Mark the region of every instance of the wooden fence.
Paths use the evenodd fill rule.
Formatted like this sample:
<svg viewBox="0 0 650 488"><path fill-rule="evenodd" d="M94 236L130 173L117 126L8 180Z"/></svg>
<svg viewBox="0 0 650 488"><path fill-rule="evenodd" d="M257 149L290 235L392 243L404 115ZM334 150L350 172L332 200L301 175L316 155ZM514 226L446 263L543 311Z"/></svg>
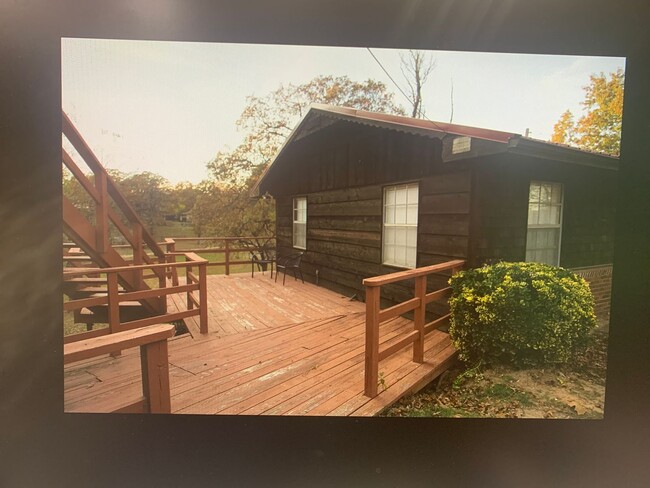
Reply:
<svg viewBox="0 0 650 488"><path fill-rule="evenodd" d="M448 262L410 270L364 279L363 283L366 293L365 379L364 392L366 396L373 397L378 394L378 365L380 361L397 352L413 342L413 361L419 363L424 362L424 346L425 336L430 332L448 323L449 319L449 313L426 324L426 305L434 301L449 299L452 289L448 287L427 293L427 277L432 274L443 273L449 271L453 273L461 269L465 262L461 260L454 260ZM380 343L379 332L381 323L411 311L414 311L414 329L401 340L380 351L379 347ZM385 309L381 310L380 304L381 286L410 279L415 279L414 298Z"/></svg>
<svg viewBox="0 0 650 488"><path fill-rule="evenodd" d="M168 262L173 262L173 257L188 252L206 254L215 254L224 257L217 261L207 260L207 266L220 266L224 268L225 275L229 275L231 271L231 266L245 264L253 264L250 253L255 252L264 255L269 251L275 249L275 236L261 237L169 237L159 244L165 248L167 257L172 257ZM177 284L177 273L171 277L174 283ZM246 259L242 259L241 253L247 253ZM206 242L210 245L198 246L202 242ZM188 243L197 244L197 246L187 245Z"/></svg>

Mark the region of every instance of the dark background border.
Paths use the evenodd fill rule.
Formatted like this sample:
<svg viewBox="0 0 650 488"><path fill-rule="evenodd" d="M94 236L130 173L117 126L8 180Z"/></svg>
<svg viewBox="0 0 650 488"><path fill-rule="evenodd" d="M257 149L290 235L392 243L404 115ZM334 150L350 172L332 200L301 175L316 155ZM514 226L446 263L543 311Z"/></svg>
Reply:
<svg viewBox="0 0 650 488"><path fill-rule="evenodd" d="M573 0L322 1L245 1L233 2L122 0L110 2L0 1L0 397L0 485L9 486L485 486L643 486L650 480L648 347L650 343L648 272L649 105L648 100L648 3ZM197 416L63 415L60 266L61 207L60 196L60 37L78 37L359 46L559 54L615 55L627 57L620 181L605 417L602 421L538 421L534 420L285 418Z"/></svg>

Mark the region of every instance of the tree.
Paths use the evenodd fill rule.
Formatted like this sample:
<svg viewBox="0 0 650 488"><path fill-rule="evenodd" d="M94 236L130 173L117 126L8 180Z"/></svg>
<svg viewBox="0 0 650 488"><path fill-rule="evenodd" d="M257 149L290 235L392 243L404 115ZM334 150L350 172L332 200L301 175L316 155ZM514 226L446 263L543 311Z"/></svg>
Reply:
<svg viewBox="0 0 650 488"><path fill-rule="evenodd" d="M237 127L244 132L244 141L232 151L220 151L208 165L212 179L199 185L199 192L192 213L192 219L197 235L242 236L258 236L252 243L259 245L273 234L275 219L275 203L269 195L256 199L250 198L250 190L291 132L298 120L306 114L311 103L320 103L401 115L405 114L404 109L395 103L393 94L388 91L383 83L368 79L363 82L355 82L346 77L320 76L302 85L286 84L265 96L249 96L244 109L237 123Z"/></svg>
<svg viewBox="0 0 650 488"><path fill-rule="evenodd" d="M195 204L192 210L192 222L197 236L243 236L251 238L242 240L243 244L259 247L266 246L269 237L274 234L275 212L274 200L268 194L261 198L251 198L247 190L233 185L225 185L212 180L208 180L200 183L197 187L197 195Z"/></svg>
<svg viewBox="0 0 650 488"><path fill-rule="evenodd" d="M573 114L569 109L563 113L561 117L555 125L551 138L551 142L561 144L569 145L575 143L575 127Z"/></svg>
<svg viewBox="0 0 650 488"><path fill-rule="evenodd" d="M346 77L320 76L302 85L281 85L278 89L263 97L249 96L245 107L237 123L237 128L245 133L243 142L232 151L220 151L207 167L217 181L229 184L242 185L252 178L256 179L271 160L287 137L299 119L306 114L310 104L319 103L342 106L372 111L401 115L405 114L404 109L395 103L393 94L388 91L383 83L368 79L363 82L355 82Z"/></svg>
<svg viewBox="0 0 650 488"><path fill-rule="evenodd" d="M69 199L72 204L89 220L94 219L95 206L95 202L75 177L66 167L63 168L62 191L64 196ZM92 181L94 181L94 177L90 175L87 177Z"/></svg>
<svg viewBox="0 0 650 488"><path fill-rule="evenodd" d="M410 94L410 99L412 106L411 117L416 117L423 118L425 114L422 108L422 87L426 82L430 74L436 68L436 61L421 51L409 50L407 55L400 55L401 63L401 71L407 82Z"/></svg>
<svg viewBox="0 0 650 488"><path fill-rule="evenodd" d="M623 106L624 76L622 69L618 69L617 71L609 74L609 80L603 72L599 75L591 75L589 85L585 86L585 98L581 104L587 112L574 125L571 113L567 110L555 125L551 141L571 144L575 144L579 148L618 156L620 152L621 127Z"/></svg>
<svg viewBox="0 0 650 488"><path fill-rule="evenodd" d="M179 182L174 187L169 189L170 199L169 207L170 213L177 216L191 211L195 204L198 194L198 190L196 186L189 182Z"/></svg>
<svg viewBox="0 0 650 488"><path fill-rule="evenodd" d="M165 214L169 213L171 205L169 182L163 177L154 173L148 172L126 175L109 169L111 176L116 182L135 211L139 216L151 234L153 235L155 227L163 223Z"/></svg>

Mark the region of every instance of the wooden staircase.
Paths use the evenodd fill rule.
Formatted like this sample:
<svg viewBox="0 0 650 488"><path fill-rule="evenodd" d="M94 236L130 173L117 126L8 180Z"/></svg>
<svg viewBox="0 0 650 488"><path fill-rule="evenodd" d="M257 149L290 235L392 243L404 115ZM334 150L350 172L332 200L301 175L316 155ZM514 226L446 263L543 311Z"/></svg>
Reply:
<svg viewBox="0 0 650 488"><path fill-rule="evenodd" d="M62 146L62 162L67 167L94 202L94 223L67 198L63 195L63 221L64 233L74 242L65 245L63 255L64 271L71 269L78 271L82 268L120 268L134 265L136 269L126 269L118 273L119 293L150 290L146 278L155 278L163 287L166 279L165 270L159 267L151 270L153 274L144 277L142 269L137 269L137 265L160 263L166 263L166 255L144 226L141 220L66 114L62 112L62 133L93 174L93 180L86 176L68 152ZM77 276L64 282L64 293L72 300L104 296L108 294L107 279L94 271L86 276ZM164 314L166 310L166 297L150 296L139 300L120 302L119 307L120 322ZM89 329L96 323L108 322L108 305L95 305L75 312L75 322L86 323ZM110 241L109 221L127 244L134 258L128 262Z"/></svg>

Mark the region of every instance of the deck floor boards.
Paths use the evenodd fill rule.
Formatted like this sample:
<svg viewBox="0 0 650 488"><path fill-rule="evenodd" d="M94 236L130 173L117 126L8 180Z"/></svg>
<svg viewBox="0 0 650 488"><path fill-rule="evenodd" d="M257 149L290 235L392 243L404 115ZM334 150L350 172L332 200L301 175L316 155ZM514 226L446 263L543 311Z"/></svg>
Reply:
<svg viewBox="0 0 650 488"><path fill-rule="evenodd" d="M270 279L268 275L208 276L209 334L199 335L197 321L186 320L190 334L173 338L169 343L170 384L172 412L186 414L271 415L340 415L369 416L377 414L403 396L419 389L444 371L455 358L455 352L446 333L435 331L428 335L425 344L425 363L413 363L411 345L379 363L382 382L379 395L373 399L363 396L365 344L365 305L311 284L288 280L285 286ZM102 357L68 365L65 369L65 409L70 412L79 411L100 412L141 395L139 349L125 350L119 358ZM412 321L399 317L382 324L379 332L383 348L412 331ZM185 297L178 295L169 298L168 309L184 307Z"/></svg>

